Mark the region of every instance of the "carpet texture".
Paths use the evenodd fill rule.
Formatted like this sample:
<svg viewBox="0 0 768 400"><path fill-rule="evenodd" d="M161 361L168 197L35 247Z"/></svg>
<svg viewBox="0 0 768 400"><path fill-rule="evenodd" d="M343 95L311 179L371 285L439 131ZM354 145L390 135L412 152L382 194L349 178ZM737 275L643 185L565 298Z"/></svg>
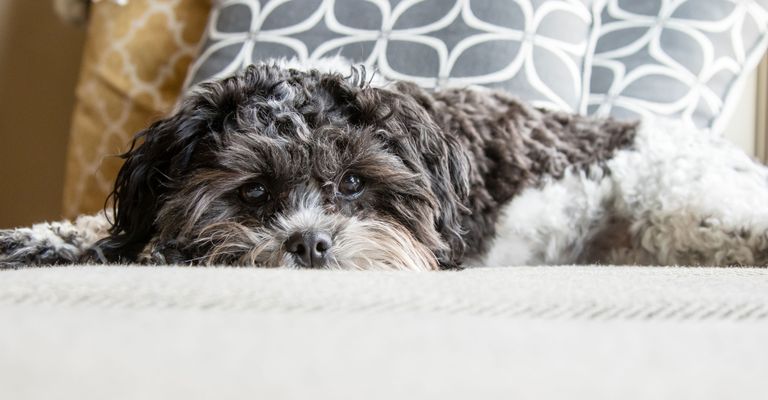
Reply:
<svg viewBox="0 0 768 400"><path fill-rule="evenodd" d="M81 267L0 271L0 399L125 399L332 398L397 399L401 398L630 399L765 399L768 391L768 269L730 268L565 267L486 269L432 273L303 271L217 268Z"/></svg>

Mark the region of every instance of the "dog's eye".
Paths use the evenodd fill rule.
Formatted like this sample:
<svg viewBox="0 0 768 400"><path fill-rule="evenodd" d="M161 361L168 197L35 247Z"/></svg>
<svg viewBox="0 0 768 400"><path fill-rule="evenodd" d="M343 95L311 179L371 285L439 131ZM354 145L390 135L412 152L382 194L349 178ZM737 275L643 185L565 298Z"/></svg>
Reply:
<svg viewBox="0 0 768 400"><path fill-rule="evenodd" d="M270 196L269 192L263 184L256 182L254 183L250 183L243 185L240 189L240 196L242 200L250 204L257 205L261 204L269 200Z"/></svg>
<svg viewBox="0 0 768 400"><path fill-rule="evenodd" d="M362 191L363 187L363 181L357 176L353 174L346 174L342 179L340 183L338 188L340 193L346 196L354 196L358 194Z"/></svg>

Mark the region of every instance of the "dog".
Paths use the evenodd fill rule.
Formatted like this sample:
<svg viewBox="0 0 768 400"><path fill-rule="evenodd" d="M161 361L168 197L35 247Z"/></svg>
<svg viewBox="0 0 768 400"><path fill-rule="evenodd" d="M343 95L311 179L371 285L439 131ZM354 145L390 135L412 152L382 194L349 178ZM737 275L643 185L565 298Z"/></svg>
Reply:
<svg viewBox="0 0 768 400"><path fill-rule="evenodd" d="M349 75L317 69L299 70L276 62L250 66L238 75L204 84L183 99L175 112L139 133L124 158L111 195L111 207L98 215L0 232L0 262L7 267L71 264L75 262L216 265L335 269L436 270L480 266L568 264L708 265L768 265L768 170L724 140L701 134L666 120L620 121L535 108L504 92L469 87L429 91L408 82L370 83L361 67Z"/></svg>

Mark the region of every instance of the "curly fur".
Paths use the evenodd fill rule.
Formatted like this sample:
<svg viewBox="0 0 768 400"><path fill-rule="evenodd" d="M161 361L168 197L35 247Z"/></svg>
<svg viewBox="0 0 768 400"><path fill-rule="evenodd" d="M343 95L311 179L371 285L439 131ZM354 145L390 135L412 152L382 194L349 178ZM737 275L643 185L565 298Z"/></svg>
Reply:
<svg viewBox="0 0 768 400"><path fill-rule="evenodd" d="M499 222L499 233L492 251L471 263L478 265L519 264L530 265L584 263L658 265L768 265L768 168L753 161L728 141L689 132L679 124L661 120L644 120L638 131L631 149L621 150L601 166L567 173L561 180L551 180L539 188L528 188L507 205Z"/></svg>
<svg viewBox="0 0 768 400"><path fill-rule="evenodd" d="M79 261L85 249L91 249L97 241L104 238L108 233L109 224L105 214L79 216L74 222L67 221L36 224L29 228L22 228L0 231L0 267L17 267L25 265L52 265L71 264Z"/></svg>
<svg viewBox="0 0 768 400"><path fill-rule="evenodd" d="M207 85L184 101L174 116L156 123L140 134L118 175L113 195L115 213L111 236L98 244L109 261L136 260L149 242L154 247L144 253L159 255L164 262L201 262L252 263L275 266L291 262L277 246L260 246L258 258L249 244L257 236L273 238L288 235L281 220L296 218L308 207L297 199L316 198L316 214L326 219L366 220L387 221L399 235L388 235L390 241L408 241L413 249L407 258L391 260L373 258L378 252L367 252L366 264L415 264L433 267L456 267L460 254L445 243L461 232L461 212L466 194L466 162L461 157L449 166L444 161L461 152L455 138L445 135L411 96L395 91L365 88L347 82L341 75L289 70L270 65L253 66L239 76ZM254 179L266 182L279 198L263 207L253 208L233 196L239 187ZM354 201L342 201L335 186L347 171L354 171L368 182L364 193ZM343 238L345 230L363 228L337 222L317 223L335 235ZM238 253L229 242L226 259L220 258L221 238L242 242ZM333 263L350 263L337 253Z"/></svg>
<svg viewBox="0 0 768 400"><path fill-rule="evenodd" d="M768 214L762 205L768 200L768 171L721 141L682 131L676 126L646 120L641 124L585 117L533 108L502 92L468 88L428 92L411 83L371 84L363 69L346 76L333 72L339 60L306 72L271 63L252 66L238 76L205 84L183 100L174 114L141 131L126 154L112 194L112 225L97 243L82 239L66 249L19 237L21 230L0 232L1 261L8 265L51 263L48 253L61 254L55 261L140 262L166 264L212 264L299 267L296 257L285 245L295 233L320 230L334 238L325 267L348 269L397 269L430 270L476 265L544 264L588 262L661 264L768 264ZM262 183L272 195L264 204L250 204L237 193L252 182ZM365 189L353 198L340 194L341 179L351 172L363 179Z"/></svg>

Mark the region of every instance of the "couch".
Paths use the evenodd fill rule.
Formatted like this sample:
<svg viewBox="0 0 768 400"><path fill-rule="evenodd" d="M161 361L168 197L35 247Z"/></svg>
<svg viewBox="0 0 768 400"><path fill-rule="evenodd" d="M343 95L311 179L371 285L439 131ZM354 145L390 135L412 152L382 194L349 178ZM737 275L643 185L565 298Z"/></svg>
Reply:
<svg viewBox="0 0 768 400"><path fill-rule="evenodd" d="M493 398L534 399L764 399L768 391L768 272L765 268L534 267L494 268L435 273L360 272L168 267L85 267L17 270L0 273L0 397L7 399L204 399L403 398L426 399Z"/></svg>
<svg viewBox="0 0 768 400"><path fill-rule="evenodd" d="M81 266L0 271L0 399L302 398L406 398L765 399L768 392L768 270L761 268L586 266L488 268L430 273L263 270L257 269L85 265ZM720 134L745 75L754 67L768 44L766 1L724 2L520 1L498 9L500 2L370 2L303 0L286 3L246 0L174 0L129 0L124 6L108 1L93 3L70 148L64 209L71 215L98 210L119 162L101 160L150 120L171 109L178 94L204 80L226 75L263 56L319 57L332 52L355 58L388 78L407 78L434 89L453 84L480 85L506 89L542 106L622 118L654 113L679 118L705 134Z"/></svg>

